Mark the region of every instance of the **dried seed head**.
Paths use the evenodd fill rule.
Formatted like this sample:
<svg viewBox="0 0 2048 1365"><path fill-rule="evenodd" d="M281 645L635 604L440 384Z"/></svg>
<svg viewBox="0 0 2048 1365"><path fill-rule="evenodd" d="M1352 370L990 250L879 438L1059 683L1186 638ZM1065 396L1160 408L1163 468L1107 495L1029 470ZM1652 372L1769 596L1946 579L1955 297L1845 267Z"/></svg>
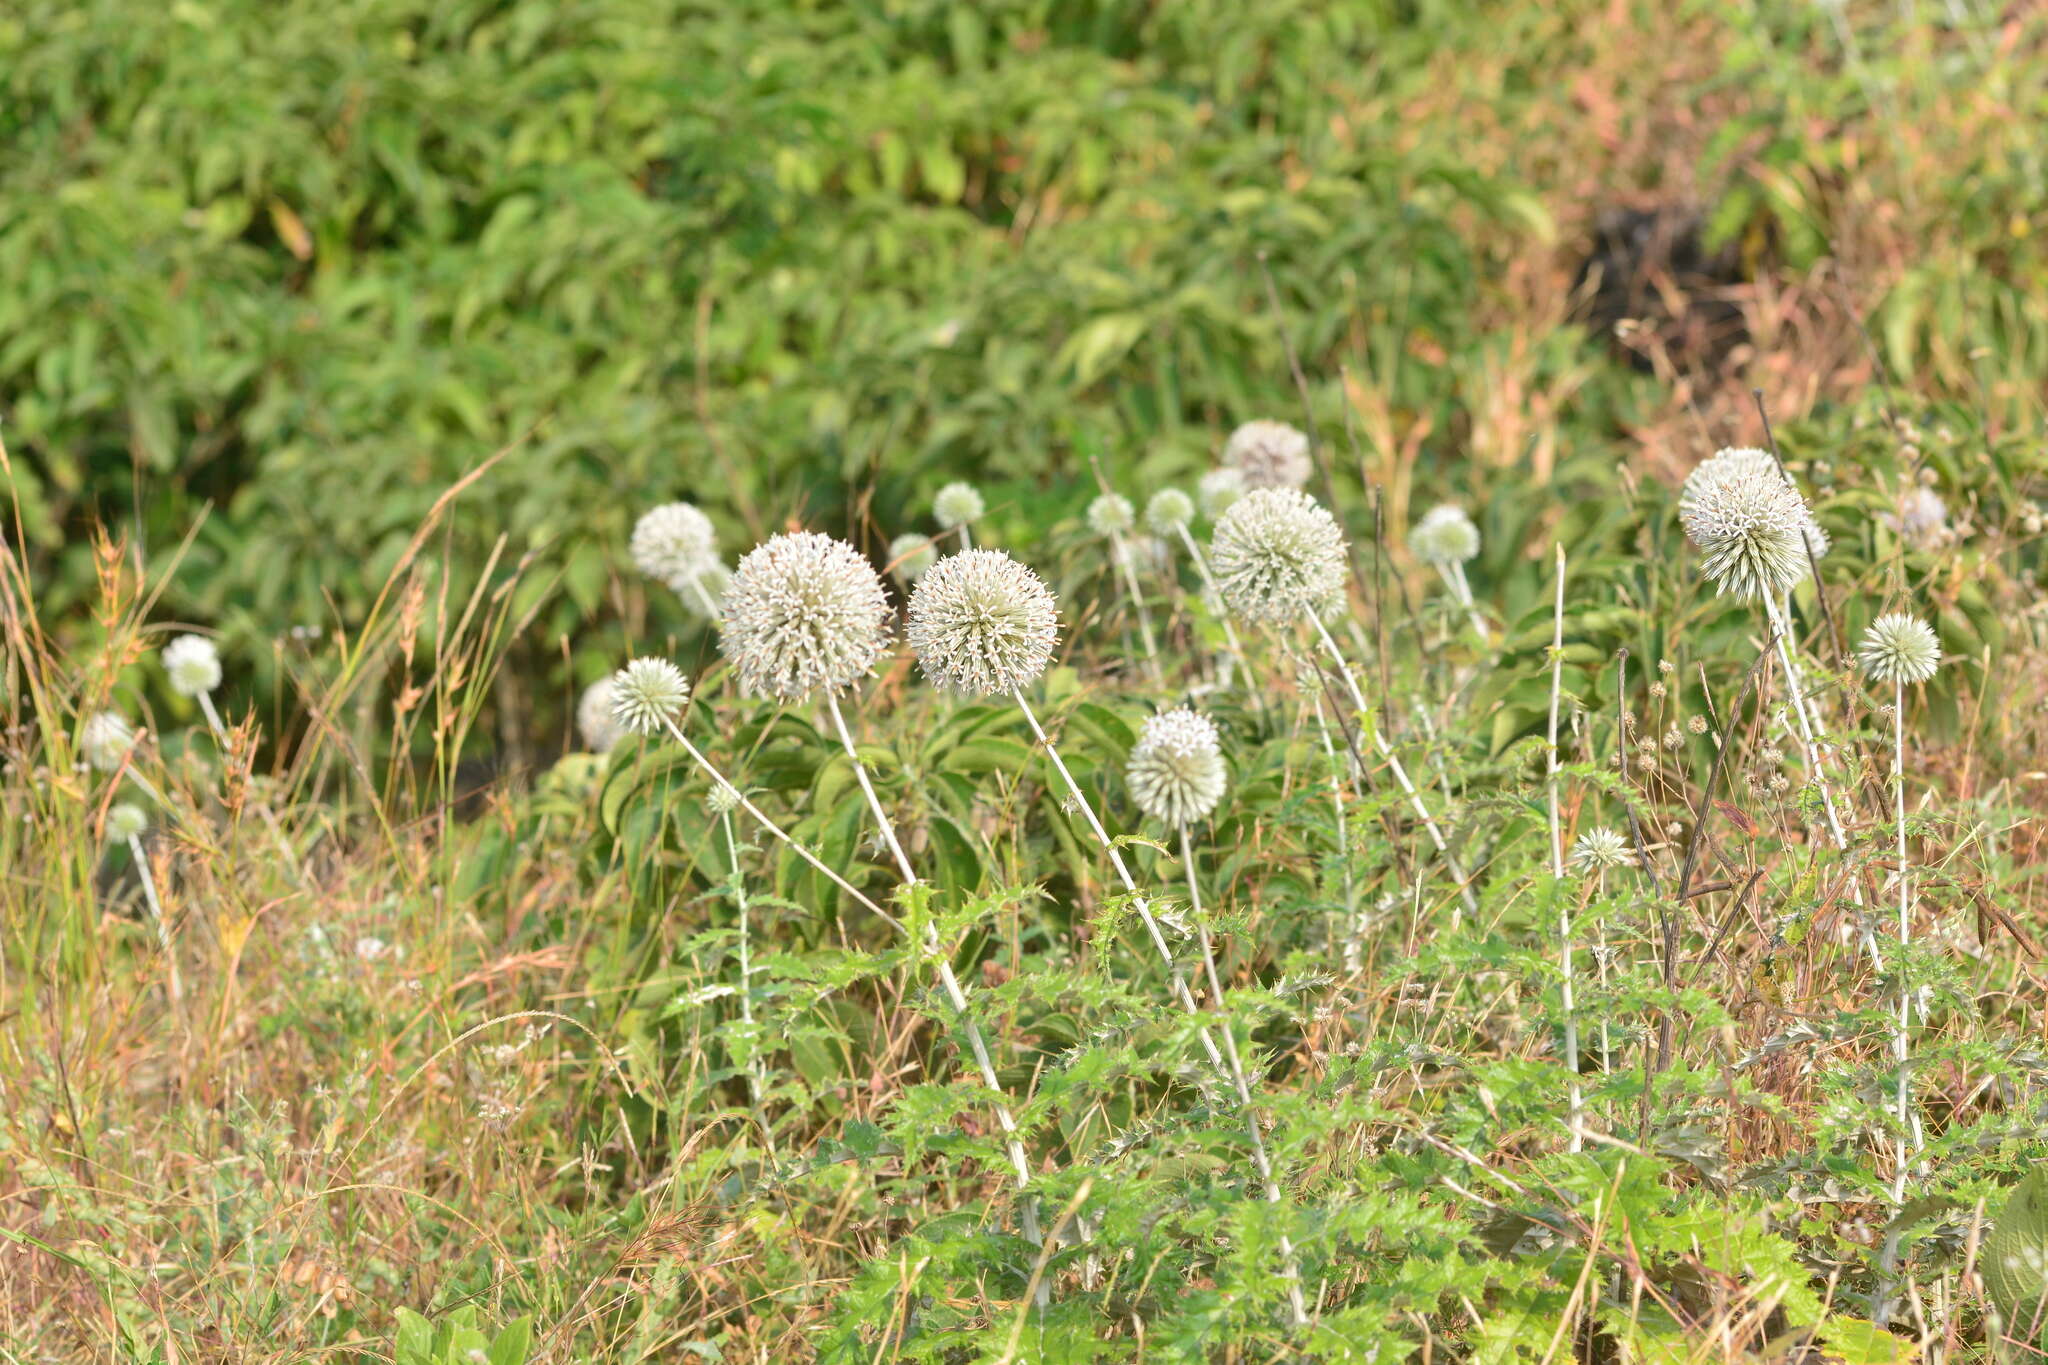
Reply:
<svg viewBox="0 0 2048 1365"><path fill-rule="evenodd" d="M1090 530L1098 536L1107 538L1124 534L1131 530L1135 522L1135 513L1132 503L1122 496L1114 493L1105 493L1093 500L1087 510L1086 517Z"/></svg>
<svg viewBox="0 0 2048 1365"><path fill-rule="evenodd" d="M1197 492L1203 515L1213 522L1221 517L1247 490L1243 474L1235 467L1225 466L1210 470L1198 480Z"/></svg>
<svg viewBox="0 0 2048 1365"><path fill-rule="evenodd" d="M1224 450L1224 463L1239 470L1248 489L1283 487L1298 488L1305 484L1313 468L1306 434L1288 424L1269 420L1253 420L1240 425L1230 436Z"/></svg>
<svg viewBox="0 0 2048 1365"><path fill-rule="evenodd" d="M1724 592L1746 598L1783 593L1807 567L1807 531L1812 521L1802 498L1771 463L1769 468L1750 458L1716 458L1703 462L1689 478L1680 500L1680 521L1688 537L1701 552L1702 572Z"/></svg>
<svg viewBox="0 0 2048 1365"><path fill-rule="evenodd" d="M111 772L118 768L135 742L135 734L131 726L119 715L110 711L96 713L83 724L78 744L86 760L96 771Z"/></svg>
<svg viewBox="0 0 2048 1365"><path fill-rule="evenodd" d="M887 549L887 559L891 574L902 584L913 584L928 571L938 556L931 537L916 533L907 533L893 538Z"/></svg>
<svg viewBox="0 0 2048 1365"><path fill-rule="evenodd" d="M1480 536L1478 530L1461 507L1454 504L1442 504L1433 508L1416 524L1409 536L1410 548L1422 562L1446 567L1467 562L1480 552Z"/></svg>
<svg viewBox="0 0 2048 1365"><path fill-rule="evenodd" d="M942 558L921 578L908 604L907 638L926 676L944 690L981 697L1015 691L1033 682L1048 664L1058 631L1054 597L1033 571L1001 551L969 550Z"/></svg>
<svg viewBox="0 0 2048 1365"><path fill-rule="evenodd" d="M969 483L956 481L943 486L934 498L933 509L935 518L943 529L951 530L978 520L986 513L984 499L977 489Z"/></svg>
<svg viewBox="0 0 2048 1365"><path fill-rule="evenodd" d="M1879 617L1868 629L1859 646L1858 655L1865 672L1878 681L1890 683L1921 683L1934 675L1941 662L1941 647L1937 635L1927 623L1907 613L1892 613Z"/></svg>
<svg viewBox="0 0 2048 1365"><path fill-rule="evenodd" d="M1212 568L1219 592L1233 609L1255 621L1289 621L1306 612L1320 612L1341 599L1346 574L1344 537L1331 514L1313 499L1293 488L1271 488L1251 490L1218 521L1212 540Z"/></svg>
<svg viewBox="0 0 2048 1365"><path fill-rule="evenodd" d="M1195 508L1193 500L1184 492L1175 488L1165 488L1154 493L1148 502L1145 511L1145 523L1150 530L1163 537L1174 536L1193 519Z"/></svg>
<svg viewBox="0 0 2048 1365"><path fill-rule="evenodd" d="M1580 872L1604 870L1628 865L1633 859L1629 846L1620 833L1608 827L1597 827L1581 835L1574 843L1570 856L1570 864Z"/></svg>
<svg viewBox="0 0 2048 1365"><path fill-rule="evenodd" d="M611 718L622 731L650 736L660 731L689 700L689 685L682 672L666 659L643 657L630 662L610 679Z"/></svg>
<svg viewBox="0 0 2048 1365"><path fill-rule="evenodd" d="M883 585L864 556L848 544L818 533L780 534L752 550L741 561L725 597L721 646L746 692L785 701L799 700L820 689L837 693L868 673L888 647L890 610Z"/></svg>
<svg viewBox="0 0 2048 1365"><path fill-rule="evenodd" d="M644 514L635 525L630 541L630 552L637 567L648 577L670 584L701 572L717 561L716 531L709 519L691 503L677 502L659 506Z"/></svg>
<svg viewBox="0 0 2048 1365"><path fill-rule="evenodd" d="M105 823L105 839L111 843L122 843L139 836L148 828L149 822L146 812L140 807L132 803L116 803L109 811Z"/></svg>
<svg viewBox="0 0 2048 1365"><path fill-rule="evenodd" d="M578 729L587 749L596 754L604 754L614 747L625 732L614 715L612 678L604 678L591 683L580 695L576 711Z"/></svg>
<svg viewBox="0 0 2048 1365"><path fill-rule="evenodd" d="M1147 719L1127 764L1127 780L1134 798L1146 814L1176 827L1207 817L1223 794L1228 780L1217 731L1212 721L1190 709L1176 708Z"/></svg>
<svg viewBox="0 0 2048 1365"><path fill-rule="evenodd" d="M214 691L222 681L222 668L217 648L209 638L188 634L176 638L162 650L161 659L174 691L187 698Z"/></svg>

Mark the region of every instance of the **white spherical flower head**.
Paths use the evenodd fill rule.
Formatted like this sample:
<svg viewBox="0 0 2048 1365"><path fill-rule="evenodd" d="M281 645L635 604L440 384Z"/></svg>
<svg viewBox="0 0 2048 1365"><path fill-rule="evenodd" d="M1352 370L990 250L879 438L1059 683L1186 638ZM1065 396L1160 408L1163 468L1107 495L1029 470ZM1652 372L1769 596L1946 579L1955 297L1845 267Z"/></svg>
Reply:
<svg viewBox="0 0 2048 1365"><path fill-rule="evenodd" d="M1451 504L1442 504L1431 509L1414 527L1409 536L1409 547L1423 563L1446 567L1467 562L1478 555L1481 541L1478 529L1461 507Z"/></svg>
<svg viewBox="0 0 2048 1365"><path fill-rule="evenodd" d="M1118 494L1106 492L1093 500L1087 509L1086 518L1089 528L1095 535L1106 538L1128 533L1135 525L1135 512L1132 502Z"/></svg>
<svg viewBox="0 0 2048 1365"><path fill-rule="evenodd" d="M140 807L132 803L123 802L114 805L108 812L105 825L105 837L109 843L122 843L139 836L147 830L149 822L146 812Z"/></svg>
<svg viewBox="0 0 2048 1365"><path fill-rule="evenodd" d="M1307 612L1320 612L1336 604L1342 596L1346 574L1344 537L1331 514L1314 500L1296 489L1251 490L1219 520L1212 540L1211 563L1217 586L1229 606L1251 620L1275 622L1292 620Z"/></svg>
<svg viewBox="0 0 2048 1365"><path fill-rule="evenodd" d="M868 673L888 647L890 609L884 586L865 557L851 545L816 532L777 535L742 558L725 597L721 646L747 693L787 701L800 700L819 690L837 694Z"/></svg>
<svg viewBox="0 0 2048 1365"><path fill-rule="evenodd" d="M908 606L907 638L926 676L941 689L972 696L986 696L1017 691L1033 682L1048 665L1057 636L1057 616L1054 597L1035 573L1000 550L969 550L942 558L919 581Z"/></svg>
<svg viewBox="0 0 2048 1365"><path fill-rule="evenodd" d="M1942 498L1930 488L1916 485L1907 489L1901 498L1897 515L1886 515L1884 521L1893 528L1911 548L1924 551L1938 548L1949 539L1948 511Z"/></svg>
<svg viewBox="0 0 2048 1365"><path fill-rule="evenodd" d="M1581 872L1605 870L1624 866L1633 861L1629 846L1620 833L1609 827L1598 827L1583 834L1575 841L1570 856L1570 864Z"/></svg>
<svg viewBox="0 0 2048 1365"><path fill-rule="evenodd" d="M738 808L739 802L737 794L725 785L714 783L706 795L705 802L707 811L714 817L723 817Z"/></svg>
<svg viewBox="0 0 2048 1365"><path fill-rule="evenodd" d="M916 533L908 533L894 538L888 547L887 556L893 574L902 584L914 584L935 564L938 555L930 537Z"/></svg>
<svg viewBox="0 0 2048 1365"><path fill-rule="evenodd" d="M1710 461L1701 467L1720 466L1704 475L1698 470L1681 497L1680 520L1687 536L1701 552L1703 573L1723 592L1746 598L1783 593L1807 570L1806 530L1812 521L1802 498L1775 469L1744 461Z"/></svg>
<svg viewBox="0 0 2048 1365"><path fill-rule="evenodd" d="M1204 516L1213 522L1218 519L1247 491L1243 474L1234 467L1225 466L1208 471L1198 480L1197 493Z"/></svg>
<svg viewBox="0 0 2048 1365"><path fill-rule="evenodd" d="M174 691L187 698L213 692L222 681L222 667L217 648L211 640L197 635L183 635L175 639L162 650L161 659Z"/></svg>
<svg viewBox="0 0 2048 1365"><path fill-rule="evenodd" d="M1858 648L1859 660L1867 674L1880 682L1916 684L1931 678L1941 663L1941 647L1936 633L1927 623L1907 613L1891 613L1879 617L1867 630Z"/></svg>
<svg viewBox="0 0 2048 1365"><path fill-rule="evenodd" d="M1175 827L1205 818L1222 798L1228 779L1216 728L1209 719L1189 709L1177 708L1154 716L1146 722L1127 764L1127 780L1136 802L1146 814Z"/></svg>
<svg viewBox="0 0 2048 1365"><path fill-rule="evenodd" d="M658 734L687 702L690 694L688 681L676 666L664 659L644 657L632 661L612 677L609 684L612 721L624 732L646 735Z"/></svg>
<svg viewBox="0 0 2048 1365"><path fill-rule="evenodd" d="M1748 447L1721 448L1694 469L1681 489L1679 504L1682 521L1710 487L1744 479L1774 480L1792 486L1775 457L1765 450ZM1830 547L1830 541L1801 498L1802 530L1812 559L1816 561L1825 556Z"/></svg>
<svg viewBox="0 0 2048 1365"><path fill-rule="evenodd" d="M118 714L111 712L100 712L89 718L82 727L79 740L80 749L87 762L96 770L110 772L118 768L135 742L135 734L131 726Z"/></svg>
<svg viewBox="0 0 2048 1365"><path fill-rule="evenodd" d="M1240 425L1228 439L1224 452L1224 462L1239 471L1247 488L1298 488L1306 483L1312 469L1307 435L1288 424L1267 420L1253 420Z"/></svg>
<svg viewBox="0 0 2048 1365"><path fill-rule="evenodd" d="M593 682L581 692L576 710L576 719L579 732L587 749L596 754L606 754L623 737L624 731L614 716L613 699L613 679L605 678Z"/></svg>
<svg viewBox="0 0 2048 1365"><path fill-rule="evenodd" d="M1192 521L1195 509L1194 500L1177 488L1165 488L1154 493L1146 505L1144 519L1148 529L1164 538L1174 536Z"/></svg>
<svg viewBox="0 0 2048 1365"><path fill-rule="evenodd" d="M958 481L945 485L934 498L933 509L935 518L943 529L951 530L978 520L985 514L984 498L972 484Z"/></svg>
<svg viewBox="0 0 2048 1365"><path fill-rule="evenodd" d="M676 502L654 508L640 518L631 534L630 549L635 565L647 576L667 584L685 580L717 562L716 531L709 519L693 504Z"/></svg>
<svg viewBox="0 0 2048 1365"><path fill-rule="evenodd" d="M732 581L732 572L715 560L708 563L697 572L670 580L668 585L689 615L696 619L716 622L720 618L724 597Z"/></svg>

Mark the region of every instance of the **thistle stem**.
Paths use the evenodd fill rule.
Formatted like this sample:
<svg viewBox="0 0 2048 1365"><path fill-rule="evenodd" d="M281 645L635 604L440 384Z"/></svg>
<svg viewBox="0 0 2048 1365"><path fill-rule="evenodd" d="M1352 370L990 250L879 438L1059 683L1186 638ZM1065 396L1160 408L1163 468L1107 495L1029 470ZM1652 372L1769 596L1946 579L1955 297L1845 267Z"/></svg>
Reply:
<svg viewBox="0 0 2048 1365"><path fill-rule="evenodd" d="M1113 556L1136 611L1139 623L1141 639L1149 669L1156 683L1163 680L1149 610L1135 572L1135 567L1123 536L1119 533L1110 535Z"/></svg>
<svg viewBox="0 0 2048 1365"><path fill-rule="evenodd" d="M690 587L703 606L711 622L715 625L720 619L721 614L717 602L712 598L703 582L703 577L701 573L690 575L689 582Z"/></svg>
<svg viewBox="0 0 2048 1365"><path fill-rule="evenodd" d="M182 984L167 920L156 889L146 850L138 836L128 835L126 844L140 879L146 902L155 925L167 968L167 981L170 1000L174 1008L182 1002Z"/></svg>
<svg viewBox="0 0 2048 1365"><path fill-rule="evenodd" d="M732 870L732 886L738 916L739 999L741 1018L748 1041L747 1079L754 1116L772 1167L776 1159L774 1136L766 1114L764 1099L765 1071L758 1049L759 1037L755 1031L751 992L750 904L746 891L730 809L720 811L720 820Z"/></svg>
<svg viewBox="0 0 2048 1365"><path fill-rule="evenodd" d="M1565 870L1559 803L1559 764L1558 731L1563 653L1562 642L1566 557L1562 544L1554 546L1556 563L1553 639L1550 650L1551 678L1546 750L1546 798L1553 882L1552 894L1557 896L1561 963L1565 1061L1570 1079L1568 1127L1568 1150L1575 1153L1582 1151L1584 1121L1575 997L1573 938L1569 900L1561 893Z"/></svg>
<svg viewBox="0 0 2048 1365"><path fill-rule="evenodd" d="M1491 647L1490 633L1483 619L1478 612L1462 562L1447 564L1437 564L1438 572L1467 614L1469 624L1482 645Z"/></svg>
<svg viewBox="0 0 2048 1365"><path fill-rule="evenodd" d="M1894 1200L1903 1200L1909 1169L1911 1150L1916 1147L1912 1118L1910 1082L1908 1072L1912 999L1912 989L1905 976L1905 949L1910 940L1910 876L1907 850L1903 750L1903 678L1894 679L1893 727L1894 731L1892 778L1894 788L1899 897L1897 932L1899 946L1900 992L1897 1029L1894 1040L1894 1055L1898 1068L1896 1104L1900 1129L1897 1145L1897 1166L1894 1179Z"/></svg>
<svg viewBox="0 0 2048 1365"><path fill-rule="evenodd" d="M1343 964L1347 972L1355 972L1360 966L1361 944L1364 928L1362 918L1357 912L1349 852L1348 825L1341 774L1344 764L1335 747L1326 718L1323 713L1320 691L1310 694L1310 702L1321 742L1329 768L1329 778L1340 862L1343 869L1346 929L1342 952Z"/></svg>
<svg viewBox="0 0 2048 1365"><path fill-rule="evenodd" d="M1176 530L1202 583L1204 601L1221 625L1227 650L1237 668L1256 713L1263 715L1263 699L1255 684L1249 662L1232 624L1229 612L1225 609L1206 558L1185 524L1180 524Z"/></svg>

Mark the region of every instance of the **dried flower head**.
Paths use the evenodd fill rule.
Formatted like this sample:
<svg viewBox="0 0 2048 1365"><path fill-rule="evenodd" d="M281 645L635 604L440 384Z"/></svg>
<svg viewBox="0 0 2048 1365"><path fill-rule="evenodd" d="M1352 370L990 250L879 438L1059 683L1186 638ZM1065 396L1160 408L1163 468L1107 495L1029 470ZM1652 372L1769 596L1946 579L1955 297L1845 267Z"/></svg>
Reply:
<svg viewBox="0 0 2048 1365"><path fill-rule="evenodd" d="M1479 530L1462 508L1454 504L1440 504L1424 515L1410 533L1409 544L1412 551L1424 563L1446 567L1471 560L1480 552Z"/></svg>
<svg viewBox="0 0 2048 1365"><path fill-rule="evenodd" d="M183 696L193 697L214 691L222 681L222 668L217 648L211 639L190 634L177 637L162 650L161 659L174 691Z"/></svg>
<svg viewBox="0 0 2048 1365"><path fill-rule="evenodd" d="M1147 528L1161 536L1173 536L1192 521L1195 510L1194 501L1184 492L1176 488L1163 488L1154 493L1146 505L1144 517Z"/></svg>
<svg viewBox="0 0 2048 1365"><path fill-rule="evenodd" d="M107 841L113 843L124 843L133 838L139 837L148 828L149 820L145 811L134 803L122 802L111 807L106 818L105 835Z"/></svg>
<svg viewBox="0 0 2048 1365"><path fill-rule="evenodd" d="M717 561L716 531L709 519L694 505L680 501L659 506L645 513L637 522L630 538L630 552L637 567L647 576L670 585L699 573Z"/></svg>
<svg viewBox="0 0 2048 1365"><path fill-rule="evenodd" d="M1582 834L1574 843L1570 856L1570 864L1580 872L1604 870L1628 865L1634 860L1628 845L1621 834L1609 827L1597 827Z"/></svg>
<svg viewBox="0 0 2048 1365"><path fill-rule="evenodd" d="M1213 810L1226 788L1227 774L1215 725L1200 713L1178 707L1147 719L1128 761L1127 778L1133 796L1145 814L1177 827L1203 818Z"/></svg>
<svg viewBox="0 0 2048 1365"><path fill-rule="evenodd" d="M1117 493L1106 493L1094 498L1087 510L1086 517L1090 530L1098 536L1106 538L1128 533L1135 525L1135 512L1132 502Z"/></svg>
<svg viewBox="0 0 2048 1365"><path fill-rule="evenodd" d="M986 513L984 499L977 489L969 483L957 481L943 486L934 498L933 509L935 518L943 529L951 530L978 520Z"/></svg>
<svg viewBox="0 0 2048 1365"><path fill-rule="evenodd" d="M1869 627L1858 648L1859 660L1866 673L1880 682L1917 684L1931 678L1940 665L1941 647L1935 631L1925 622L1907 612L1882 615Z"/></svg>
<svg viewBox="0 0 2048 1365"><path fill-rule="evenodd" d="M907 533L893 538L887 549L887 560L891 574L902 584L914 584L930 569L937 559L937 551L930 537L917 533Z"/></svg>
<svg viewBox="0 0 2048 1365"><path fill-rule="evenodd" d="M722 647L746 692L787 701L799 700L818 690L839 692L867 673L888 648L890 611L884 587L867 560L853 546L821 534L805 532L775 536L744 556L725 596Z"/></svg>
<svg viewBox="0 0 2048 1365"><path fill-rule="evenodd" d="M660 731L688 701L690 691L688 681L677 667L665 659L644 657L631 661L610 679L611 718L622 731L650 736Z"/></svg>
<svg viewBox="0 0 2048 1365"><path fill-rule="evenodd" d="M1000 550L969 550L942 558L920 580L909 601L906 636L926 676L939 688L980 697L1016 691L1034 681L1049 663L1058 630L1054 597L1035 573Z"/></svg>
<svg viewBox="0 0 2048 1365"><path fill-rule="evenodd" d="M1701 551L1703 572L1721 591L1746 598L1783 593L1807 568L1807 532L1811 519L1803 499L1772 465L1768 469L1750 459L1710 459L1699 466L1688 480L1680 500L1680 521L1689 539Z"/></svg>
<svg viewBox="0 0 2048 1365"><path fill-rule="evenodd" d="M1292 488L1266 488L1249 492L1218 521L1212 540L1212 570L1219 590L1231 608L1256 621L1288 621L1306 612L1319 612L1341 599L1346 574L1344 537L1331 514L1307 495Z"/></svg>
<svg viewBox="0 0 2048 1365"><path fill-rule="evenodd" d="M103 711L92 716L83 724L79 740L80 748L86 760L93 768L103 772L111 772L118 768L135 741L135 731L121 716L113 712Z"/></svg>
<svg viewBox="0 0 2048 1365"><path fill-rule="evenodd" d="M1252 420L1241 425L1230 435L1224 450L1224 463L1239 470L1248 489L1285 487L1298 488L1305 484L1313 468L1306 434L1288 424L1267 420Z"/></svg>
<svg viewBox="0 0 2048 1365"><path fill-rule="evenodd" d="M614 715L612 678L604 678L591 683L580 695L576 710L577 725L586 748L593 753L602 754L611 750L625 733Z"/></svg>
<svg viewBox="0 0 2048 1365"><path fill-rule="evenodd" d="M1221 517L1247 490L1243 473L1234 467L1224 466L1209 470L1198 479L1197 492L1203 515L1213 522Z"/></svg>

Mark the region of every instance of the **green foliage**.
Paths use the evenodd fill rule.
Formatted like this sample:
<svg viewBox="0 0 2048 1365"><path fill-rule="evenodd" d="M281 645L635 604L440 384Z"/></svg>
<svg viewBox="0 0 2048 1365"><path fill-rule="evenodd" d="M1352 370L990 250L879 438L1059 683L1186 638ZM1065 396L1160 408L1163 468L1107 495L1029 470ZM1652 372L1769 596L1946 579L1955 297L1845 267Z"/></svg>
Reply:
<svg viewBox="0 0 2048 1365"><path fill-rule="evenodd" d="M466 1304L441 1315L435 1322L405 1308L397 1309L398 1328L395 1340L395 1365L526 1365L531 1351L532 1325L528 1318L517 1319L493 1336L477 1326L475 1308Z"/></svg>

